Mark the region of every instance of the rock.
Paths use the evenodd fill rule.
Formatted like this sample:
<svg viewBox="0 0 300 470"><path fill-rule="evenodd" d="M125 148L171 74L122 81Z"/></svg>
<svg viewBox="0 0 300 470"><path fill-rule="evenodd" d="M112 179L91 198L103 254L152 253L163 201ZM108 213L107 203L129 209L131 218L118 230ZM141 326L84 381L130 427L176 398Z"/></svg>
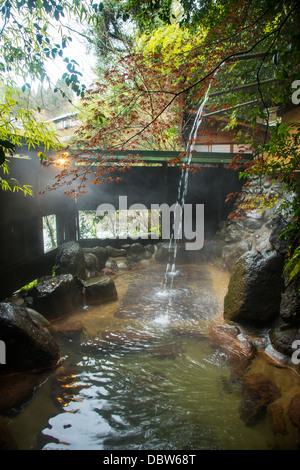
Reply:
<svg viewBox="0 0 300 470"><path fill-rule="evenodd" d="M26 404L28 404L34 396L36 390L45 378L45 374L40 374L32 373L32 374L28 373L16 373L4 375L0 375L0 385L1 389L0 400L0 413L4 416L15 416L21 412Z"/></svg>
<svg viewBox="0 0 300 470"><path fill-rule="evenodd" d="M232 367L232 377L234 380L240 378L256 355L256 347L241 335L239 330L236 326L224 323L226 324L217 325L212 328L209 333L209 341L211 346L225 353Z"/></svg>
<svg viewBox="0 0 300 470"><path fill-rule="evenodd" d="M109 257L106 262L105 267L105 268L112 269L117 269L115 270L122 269L126 269L128 265L127 258L125 257Z"/></svg>
<svg viewBox="0 0 300 470"><path fill-rule="evenodd" d="M58 326L54 327L54 332L62 336L69 337L73 337L81 334L85 329L81 321L77 320L79 321L69 321Z"/></svg>
<svg viewBox="0 0 300 470"><path fill-rule="evenodd" d="M220 257L222 256L223 246L221 242L217 240L213 240L205 243L201 251L201 255L202 259L210 261Z"/></svg>
<svg viewBox="0 0 300 470"><path fill-rule="evenodd" d="M37 371L54 368L59 363L61 356L59 348L53 337L48 333L36 322L32 320L26 309L8 302L0 304L0 322L1 340L4 341L6 348L6 364L1 364L1 372L6 373L10 372L33 371Z"/></svg>
<svg viewBox="0 0 300 470"><path fill-rule="evenodd" d="M272 247L274 249L280 254L285 255L288 251L288 247L287 242L284 235L282 235L283 231L287 229L289 221L288 218L285 217L281 214L271 221L272 229L269 240Z"/></svg>
<svg viewBox="0 0 300 470"><path fill-rule="evenodd" d="M290 357L291 357L295 350L292 346L295 340L300 340L300 328L292 326L288 324L287 325L283 325L279 327L272 328L269 333L270 340L272 345L274 349Z"/></svg>
<svg viewBox="0 0 300 470"><path fill-rule="evenodd" d="M300 296L297 289L295 285L291 284L284 292L281 299L280 310L280 315L282 319L286 322L291 323L299 323L300 319Z"/></svg>
<svg viewBox="0 0 300 470"><path fill-rule="evenodd" d="M240 409L240 416L247 426L251 426L257 423L264 415L269 405L281 396L281 392L275 384L263 374L259 373L254 373L244 377L243 384L243 398Z"/></svg>
<svg viewBox="0 0 300 470"><path fill-rule="evenodd" d="M53 319L74 311L82 307L83 303L83 283L71 274L66 274L53 277L49 277L38 283L26 292L26 302L29 307L38 311L48 319Z"/></svg>
<svg viewBox="0 0 300 470"><path fill-rule="evenodd" d="M198 340L203 341L208 339L208 336L204 333L199 330L195 329L186 328L176 327L177 328L172 328L171 332L176 336L192 338Z"/></svg>
<svg viewBox="0 0 300 470"><path fill-rule="evenodd" d="M290 402L288 411L290 419L294 426L296 426L299 430L300 428L300 393L297 393L299 394L294 395Z"/></svg>
<svg viewBox="0 0 300 470"><path fill-rule="evenodd" d="M88 278L93 277L95 277L99 275L99 271L100 271L98 260L96 256L92 253L88 252L84 252L85 269L87 270L87 276Z"/></svg>
<svg viewBox="0 0 300 470"><path fill-rule="evenodd" d="M116 275L116 271L115 269L107 268L106 267L102 269L100 274L103 276L112 276Z"/></svg>
<svg viewBox="0 0 300 470"><path fill-rule="evenodd" d="M57 275L64 274L71 274L76 277L80 279L86 279L85 264L84 254L79 244L75 241L71 241L63 244L58 248L58 252L56 257L55 266L55 272Z"/></svg>
<svg viewBox="0 0 300 470"><path fill-rule="evenodd" d="M249 244L244 240L232 245L228 245L224 247L223 252L223 258L226 268L231 272L234 266L234 265L241 256L249 250Z"/></svg>
<svg viewBox="0 0 300 470"><path fill-rule="evenodd" d="M271 427L275 435L276 434L281 434L283 435L288 434L287 425L286 423L284 409L281 403L275 401L268 406L268 413Z"/></svg>
<svg viewBox="0 0 300 470"><path fill-rule="evenodd" d="M138 262L142 260L143 259L148 259L153 255L148 251L147 251L145 247L140 243L133 243L128 251L128 256L130 256L133 260L134 262Z"/></svg>
<svg viewBox="0 0 300 470"><path fill-rule="evenodd" d="M26 309L30 316L32 320L33 320L43 327L45 327L47 328L51 325L49 321L42 315L38 312L33 309L26 307Z"/></svg>
<svg viewBox="0 0 300 470"><path fill-rule="evenodd" d="M224 241L227 243L231 243L240 241L242 237L241 234L240 230L238 230L234 224L231 224L227 226L224 233Z"/></svg>
<svg viewBox="0 0 300 470"><path fill-rule="evenodd" d="M168 260L169 254L169 244L165 243L160 243L157 245L157 249L155 255L155 260L159 262L165 262Z"/></svg>
<svg viewBox="0 0 300 470"><path fill-rule="evenodd" d="M86 248L82 248L83 252L86 253L91 253L96 256L98 262L98 266L99 270L103 269L107 260L109 256L109 252L107 248L106 247L102 247L98 246L100 247Z"/></svg>
<svg viewBox="0 0 300 470"><path fill-rule="evenodd" d="M104 277L97 281L98 282L90 283L85 285L85 300L87 305L98 305L105 302L118 299L118 297L114 281L108 277Z"/></svg>
<svg viewBox="0 0 300 470"><path fill-rule="evenodd" d="M246 253L240 257L234 266L230 280L227 293L224 300L224 316L225 320L251 324L252 325L265 325L273 321L279 314L281 295L284 285L282 276L283 268L283 258L274 251L257 252L253 250Z"/></svg>
<svg viewBox="0 0 300 470"><path fill-rule="evenodd" d="M109 246L105 247L107 248L108 257L115 258L123 257L121 258L123 258L127 256L127 252L126 249L119 249Z"/></svg>
<svg viewBox="0 0 300 470"><path fill-rule="evenodd" d="M249 217L245 217L244 220L244 226L249 229L254 230L259 230L262 226L262 222L260 219L256 218Z"/></svg>
<svg viewBox="0 0 300 470"><path fill-rule="evenodd" d="M182 349L179 345L174 343L175 344L168 344L157 346L151 349L149 354L153 357L160 359L174 359L179 355L182 353Z"/></svg>

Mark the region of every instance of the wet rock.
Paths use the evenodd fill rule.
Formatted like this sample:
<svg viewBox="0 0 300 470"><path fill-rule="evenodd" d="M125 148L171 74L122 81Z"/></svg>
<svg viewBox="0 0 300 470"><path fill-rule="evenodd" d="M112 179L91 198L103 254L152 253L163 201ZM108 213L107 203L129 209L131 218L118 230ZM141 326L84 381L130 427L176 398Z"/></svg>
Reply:
<svg viewBox="0 0 300 470"><path fill-rule="evenodd" d="M69 321L53 328L54 332L60 335L68 338L80 335L85 329L81 321L77 320L79 321Z"/></svg>
<svg viewBox="0 0 300 470"><path fill-rule="evenodd" d="M254 230L258 230L262 227L262 223L263 223L260 219L249 217L245 217L243 223L244 221L244 226L249 229Z"/></svg>
<svg viewBox="0 0 300 470"><path fill-rule="evenodd" d="M128 262L126 257L109 257L106 262L105 267L105 268L118 270L119 269L126 269L128 265Z"/></svg>
<svg viewBox="0 0 300 470"><path fill-rule="evenodd" d="M63 244L58 248L58 252L56 257L55 266L55 272L57 275L66 274L71 274L76 277L80 279L86 279L85 263L84 254L79 244L75 241L71 241Z"/></svg>
<svg viewBox="0 0 300 470"><path fill-rule="evenodd" d="M130 247L128 251L128 256L132 258L134 262L138 262L145 259L150 259L152 256L153 252L150 251L149 246L147 248L145 247L140 243L133 243Z"/></svg>
<svg viewBox="0 0 300 470"><path fill-rule="evenodd" d="M280 307L280 315L282 319L286 322L291 323L299 323L300 319L300 296L298 290L295 285L291 284L293 285L288 286L282 296Z"/></svg>
<svg viewBox="0 0 300 470"><path fill-rule="evenodd" d="M294 426L296 426L299 430L300 428L300 393L294 395L290 402L288 411L290 419Z"/></svg>
<svg viewBox="0 0 300 470"><path fill-rule="evenodd" d="M111 268L106 267L102 269L100 274L103 276L115 276L116 274L116 269L113 269Z"/></svg>
<svg viewBox="0 0 300 470"><path fill-rule="evenodd" d="M106 249L107 249L108 257L115 258L123 258L127 256L127 252L126 249L119 249L109 246L107 246Z"/></svg>
<svg viewBox="0 0 300 470"><path fill-rule="evenodd" d="M103 267L104 268L106 261L107 260L109 256L109 252L107 248L106 247L96 246L98 247L86 248L82 248L83 253L90 253L96 256L98 264L98 268L100 271Z"/></svg>
<svg viewBox="0 0 300 470"><path fill-rule="evenodd" d="M220 350L225 353L232 367L232 379L236 380L243 374L254 358L256 354L256 347L241 335L239 328L234 325L224 323L226 324L217 325L212 328L209 334L209 341L212 347Z"/></svg>
<svg viewBox="0 0 300 470"><path fill-rule="evenodd" d="M180 345L173 343L174 344L169 344L157 346L151 349L149 354L153 357L160 359L176 359L176 357L180 355L183 351Z"/></svg>
<svg viewBox="0 0 300 470"><path fill-rule="evenodd" d="M105 302L118 299L118 297L114 281L108 277L104 277L99 280L95 282L91 283L85 285L85 301L87 305L98 305Z"/></svg>
<svg viewBox="0 0 300 470"><path fill-rule="evenodd" d="M218 240L213 240L205 243L201 251L201 256L203 260L211 261L221 257L223 252L223 244Z"/></svg>
<svg viewBox="0 0 300 470"><path fill-rule="evenodd" d="M232 321L260 326L272 322L279 314L281 295L284 285L282 276L283 268L283 258L274 251L267 251L259 252L252 250L240 257L234 266L230 280L227 293L224 300L224 318L228 321Z"/></svg>
<svg viewBox="0 0 300 470"><path fill-rule="evenodd" d="M192 338L198 340L207 340L208 336L202 332L196 329L182 328L178 327L176 328L172 328L171 331L174 335L182 337L182 336L185 337Z"/></svg>
<svg viewBox="0 0 300 470"><path fill-rule="evenodd" d="M82 282L71 274L66 274L57 276L45 278L43 281L39 282L32 288L27 291L26 298L27 306L36 310L49 319L57 318L82 307L83 303L83 293L82 291L84 286Z"/></svg>
<svg viewBox="0 0 300 470"><path fill-rule="evenodd" d="M14 373L15 374L0 375L0 386L1 390L0 399L0 413L5 416L14 416L20 413L26 404L30 402L34 395L36 390L45 378L44 374Z"/></svg>
<svg viewBox="0 0 300 470"><path fill-rule="evenodd" d="M270 340L272 345L274 349L290 357L291 357L295 350L292 346L295 340L300 340L300 328L291 326L287 324L288 325L283 325L279 327L273 328L269 333Z"/></svg>
<svg viewBox="0 0 300 470"><path fill-rule="evenodd" d="M286 425L285 414L284 409L281 403L275 401L268 406L268 413L271 427L275 435L276 434L281 434L283 435L288 434L287 423Z"/></svg>
<svg viewBox="0 0 300 470"><path fill-rule="evenodd" d="M243 398L240 409L240 416L247 426L255 425L265 414L268 406L269 405L280 397L281 393L278 387L268 378L264 374L258 373L254 373L244 377L243 384Z"/></svg>
<svg viewBox="0 0 300 470"><path fill-rule="evenodd" d="M240 241L242 237L240 230L237 229L234 224L229 224L231 225L227 226L224 232L224 241L227 243L231 243Z"/></svg>
<svg viewBox="0 0 300 470"><path fill-rule="evenodd" d="M26 307L26 309L30 316L32 320L36 322L43 327L47 328L50 327L51 324L45 317L35 310L30 308Z"/></svg>
<svg viewBox="0 0 300 470"><path fill-rule="evenodd" d="M4 341L6 348L6 364L1 364L1 372L5 373L14 372L50 369L57 365L61 357L59 348L52 335L44 331L43 327L36 322L32 320L26 308L20 307L9 302L0 304L0 322L1 340Z"/></svg>
<svg viewBox="0 0 300 470"><path fill-rule="evenodd" d="M169 254L169 244L165 243L158 243L157 248L155 255L155 260L159 262L165 262L168 260Z"/></svg>
<svg viewBox="0 0 300 470"><path fill-rule="evenodd" d="M281 214L269 221L272 229L269 240L272 247L279 253L283 255L287 254L288 250L288 245L284 235L282 235L283 231L287 229L289 222L288 218Z"/></svg>
<svg viewBox="0 0 300 470"><path fill-rule="evenodd" d="M89 253L85 252L84 253L85 268L87 272L87 277L89 278L98 276L99 274L100 269L97 257L93 253L87 252Z"/></svg>
<svg viewBox="0 0 300 470"><path fill-rule="evenodd" d="M238 259L245 253L249 250L249 244L244 240L232 245L228 245L224 247L222 255L226 268L231 272L233 268Z"/></svg>

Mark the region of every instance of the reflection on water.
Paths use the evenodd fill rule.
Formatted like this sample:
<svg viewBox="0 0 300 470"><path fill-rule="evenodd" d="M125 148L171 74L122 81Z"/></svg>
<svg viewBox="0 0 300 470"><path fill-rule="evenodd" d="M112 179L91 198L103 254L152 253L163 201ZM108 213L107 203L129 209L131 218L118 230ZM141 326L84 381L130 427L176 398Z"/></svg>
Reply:
<svg viewBox="0 0 300 470"><path fill-rule="evenodd" d="M209 330L222 313L222 304L228 282L228 275L210 266L180 266L180 275L174 277L173 291L163 291L163 266L150 265L142 270L126 272L115 280L119 297L117 301L75 313L66 320L81 321L84 328L83 333L70 337L58 337L62 351L67 358L62 367L52 373L47 381L37 392L34 398L19 415L10 421L10 428L21 449L70 449L139 450L267 449L276 447L276 442L266 419L253 427L246 427L239 417L241 392L239 384L231 381L229 368L225 356L210 347L207 337ZM168 318L164 317L168 306Z"/></svg>

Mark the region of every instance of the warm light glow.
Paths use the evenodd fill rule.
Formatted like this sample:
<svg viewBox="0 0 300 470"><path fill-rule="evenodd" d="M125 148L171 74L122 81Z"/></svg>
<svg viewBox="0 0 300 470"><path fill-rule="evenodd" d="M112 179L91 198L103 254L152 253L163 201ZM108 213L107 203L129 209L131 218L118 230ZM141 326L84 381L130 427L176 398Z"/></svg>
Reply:
<svg viewBox="0 0 300 470"><path fill-rule="evenodd" d="M56 159L56 165L61 166L66 166L68 163L68 153L64 153L66 154L62 154L59 158Z"/></svg>

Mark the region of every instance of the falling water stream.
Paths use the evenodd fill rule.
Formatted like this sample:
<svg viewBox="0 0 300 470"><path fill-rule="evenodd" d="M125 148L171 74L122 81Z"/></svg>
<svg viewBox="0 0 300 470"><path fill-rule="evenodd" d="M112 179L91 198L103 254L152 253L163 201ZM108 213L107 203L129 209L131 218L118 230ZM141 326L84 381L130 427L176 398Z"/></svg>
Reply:
<svg viewBox="0 0 300 470"><path fill-rule="evenodd" d="M169 310L174 299L174 290L173 292L174 278L180 274L180 270L176 270L176 263L178 247L178 241L181 237L182 227L182 221L181 212L184 207L186 195L187 195L189 170L195 148L197 135L202 122L202 116L204 108L209 98L209 94L212 82L210 82L203 99L197 111L190 133L187 145L185 158L178 185L177 199L175 204L174 213L174 219L168 250L169 256L164 277L163 291L157 295L168 297L169 301L165 312L156 319L157 323L166 324L169 322Z"/></svg>

